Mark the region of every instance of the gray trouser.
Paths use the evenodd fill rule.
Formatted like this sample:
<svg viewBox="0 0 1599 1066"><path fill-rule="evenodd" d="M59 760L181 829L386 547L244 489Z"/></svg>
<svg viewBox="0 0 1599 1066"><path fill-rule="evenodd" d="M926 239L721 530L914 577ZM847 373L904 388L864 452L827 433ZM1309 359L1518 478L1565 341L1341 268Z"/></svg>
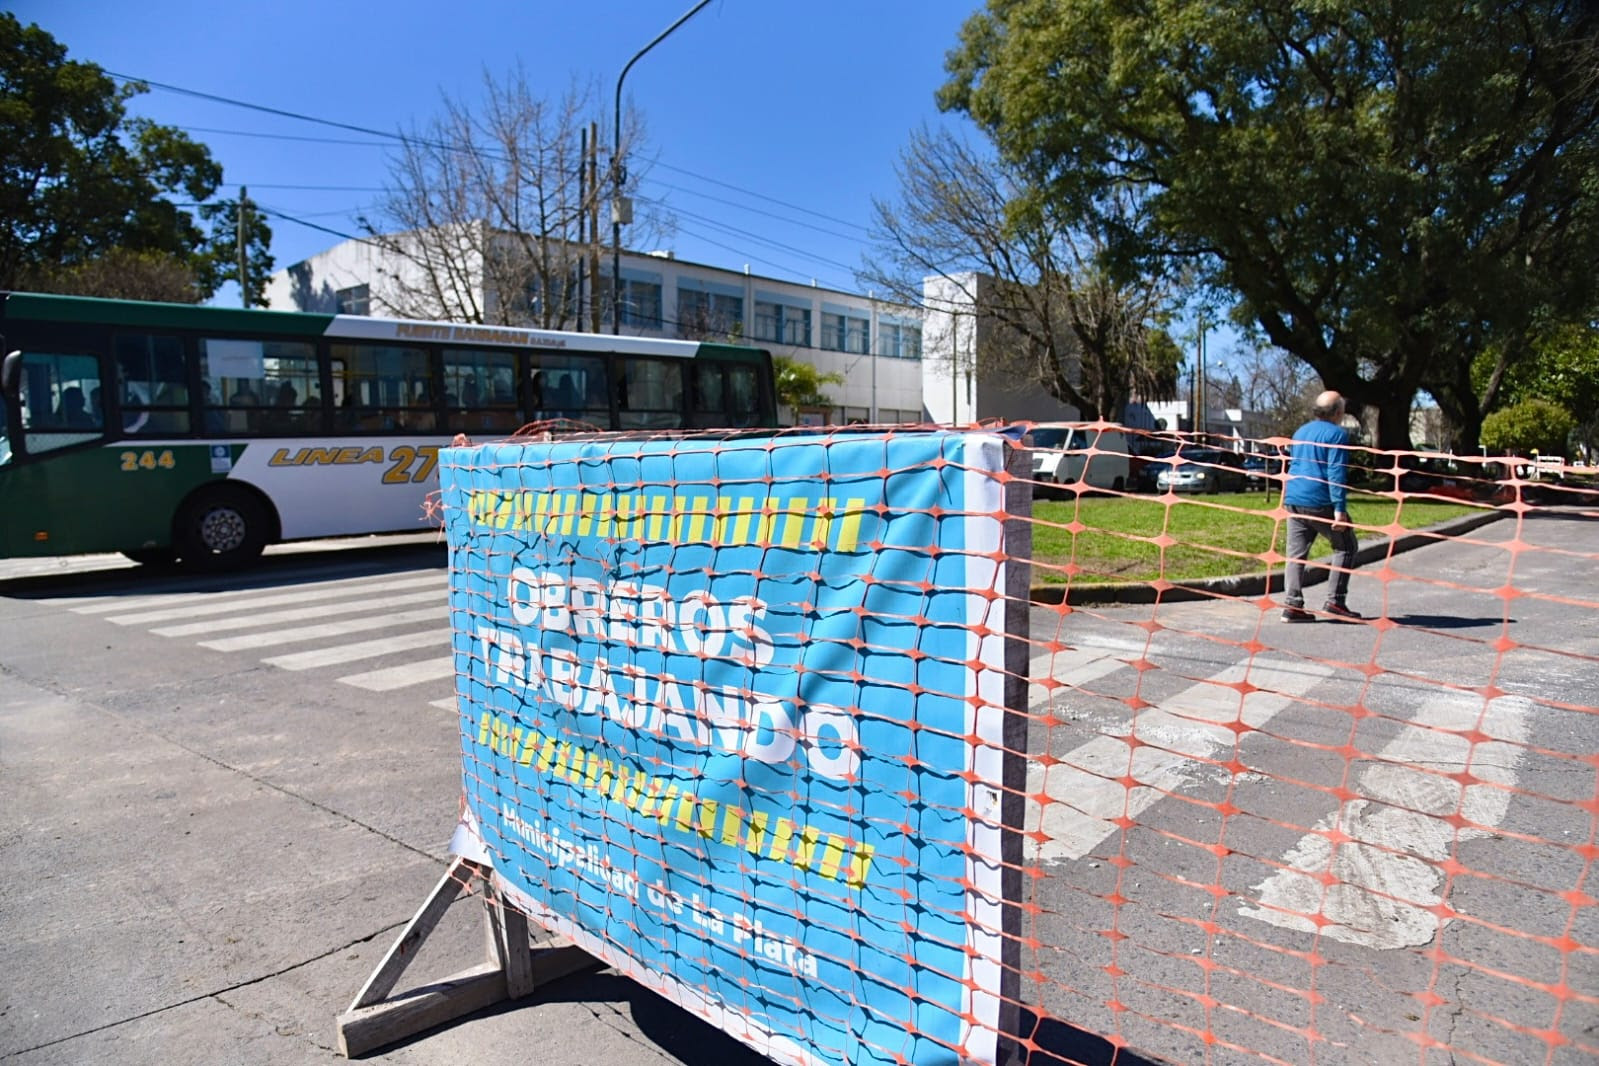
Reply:
<svg viewBox="0 0 1599 1066"><path fill-rule="evenodd" d="M1344 605L1349 581L1349 572L1353 565L1358 545L1353 528L1347 525L1335 530L1333 526L1334 509L1289 506L1287 543L1288 547L1285 582L1285 601L1288 606L1303 607L1302 589L1304 565L1318 536L1326 536L1334 550L1331 559L1331 586L1327 602Z"/></svg>

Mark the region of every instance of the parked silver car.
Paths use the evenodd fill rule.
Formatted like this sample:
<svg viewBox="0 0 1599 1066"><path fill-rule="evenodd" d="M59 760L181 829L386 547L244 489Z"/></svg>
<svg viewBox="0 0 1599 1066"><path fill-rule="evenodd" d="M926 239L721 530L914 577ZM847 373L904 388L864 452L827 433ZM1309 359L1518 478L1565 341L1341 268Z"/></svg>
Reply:
<svg viewBox="0 0 1599 1066"><path fill-rule="evenodd" d="M1247 490L1248 476L1243 466L1243 457L1238 453L1216 448L1182 448L1157 475L1156 484L1160 492L1195 493L1239 492Z"/></svg>

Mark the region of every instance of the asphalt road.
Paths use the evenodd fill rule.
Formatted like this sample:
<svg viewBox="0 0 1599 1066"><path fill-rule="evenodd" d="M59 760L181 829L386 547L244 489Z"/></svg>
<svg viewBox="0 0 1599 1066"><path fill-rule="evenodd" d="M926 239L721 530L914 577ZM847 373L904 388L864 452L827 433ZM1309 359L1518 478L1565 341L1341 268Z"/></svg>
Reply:
<svg viewBox="0 0 1599 1066"><path fill-rule="evenodd" d="M1464 543L1421 549L1357 574L1350 603L1385 622L1286 626L1259 600L1034 610L1029 779L1029 890L1024 959L1035 1064L1103 1059L1110 1048L1091 1034L1115 1034L1152 1058L1186 1062L1374 1062L1416 1059L1418 1034L1486 1061L1588 1062L1599 1039L1599 921L1585 896L1597 818L1599 541L1589 520L1550 516L1484 527ZM443 548L416 542L277 550L250 574L210 579L148 572L106 560L0 564L0 974L0 1061L11 1063L297 1063L335 1061L333 1023L440 875L457 812L461 767L448 652ZM765 1060L626 979L602 970L371 1057L391 1063L751 1063ZM479 961L478 904L463 900L427 944L403 983L446 975ZM1531 1031L1572 1040L1553 1049ZM1327 840L1358 841L1331 857ZM1337 891L1321 901L1328 869Z"/></svg>

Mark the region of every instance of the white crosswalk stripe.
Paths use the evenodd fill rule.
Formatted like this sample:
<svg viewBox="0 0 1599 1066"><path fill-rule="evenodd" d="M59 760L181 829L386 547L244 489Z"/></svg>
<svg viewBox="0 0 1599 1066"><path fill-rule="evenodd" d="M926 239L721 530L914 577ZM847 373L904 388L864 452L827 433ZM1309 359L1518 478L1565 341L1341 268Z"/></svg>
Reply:
<svg viewBox="0 0 1599 1066"><path fill-rule="evenodd" d="M371 618L349 619L316 625L233 636L210 641L201 641L199 646L219 651L235 651L275 646L312 640L335 639L348 634L401 626L415 622L428 622L437 621L444 630L448 630L449 609L447 605L439 605L407 611L382 614Z"/></svg>
<svg viewBox="0 0 1599 1066"><path fill-rule="evenodd" d="M339 678L339 682L371 691L385 692L429 681L453 677L455 672L455 661L453 656L410 663L402 665Z"/></svg>
<svg viewBox="0 0 1599 1066"><path fill-rule="evenodd" d="M1033 858L1043 861L1081 858L1118 829L1116 819L1134 818L1179 788L1200 763L1237 743L1236 722L1257 730L1332 672L1325 665L1261 659L1234 665L1204 681L1192 685L1156 706L1142 709L1133 718L1134 745L1124 737L1100 735L1047 764L1028 762L1028 797L1043 793L1051 802L1029 800L1024 831L1045 834L1047 839L1028 838ZM1084 682L1070 673L1059 679L1070 685ZM1245 681L1253 689L1243 694L1237 686ZM1138 783L1129 787L1122 782L1128 778Z"/></svg>
<svg viewBox="0 0 1599 1066"><path fill-rule="evenodd" d="M259 627L282 623L324 618L333 615L354 614L404 605L439 601L443 595L442 590L429 589L421 592L395 596L387 595L378 599L368 598L346 603L342 602L232 617L154 629L157 635L172 637L193 636L217 631Z"/></svg>
<svg viewBox="0 0 1599 1066"><path fill-rule="evenodd" d="M263 660L266 664L293 671L301 671L331 665L336 665L389 654L450 643L452 635L447 627L420 632L328 647L271 657Z"/></svg>
<svg viewBox="0 0 1599 1066"><path fill-rule="evenodd" d="M1382 949L1419 946L1431 942L1438 932L1444 863L1460 841L1486 836L1506 815L1528 733L1532 702L1520 697L1501 697L1488 702L1462 694L1446 693L1430 698L1358 778L1362 798L1348 801L1289 852L1282 868L1257 887L1257 902L1240 907L1239 914L1286 928L1322 934L1338 941ZM1497 739L1472 743L1464 734L1473 730ZM1455 827L1448 819L1457 816L1483 828ZM1481 784L1464 785L1454 776L1467 771Z"/></svg>
<svg viewBox="0 0 1599 1066"><path fill-rule="evenodd" d="M157 622L258 610L262 608L335 600L356 596L366 597L395 590L430 586L442 591L445 582L436 575L423 575L369 583L362 586L313 589L259 596L215 596L201 602L165 607L159 610L107 616L107 620L120 625L141 625Z"/></svg>

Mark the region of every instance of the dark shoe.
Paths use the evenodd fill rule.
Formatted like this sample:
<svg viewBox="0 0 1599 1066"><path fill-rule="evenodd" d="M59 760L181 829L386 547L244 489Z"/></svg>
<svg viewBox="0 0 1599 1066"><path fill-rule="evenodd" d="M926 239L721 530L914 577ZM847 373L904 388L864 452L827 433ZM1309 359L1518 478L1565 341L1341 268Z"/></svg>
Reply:
<svg viewBox="0 0 1599 1066"><path fill-rule="evenodd" d="M1310 622L1315 620L1315 615L1310 611L1300 607L1289 606L1284 608L1281 617L1282 621L1290 623Z"/></svg>
<svg viewBox="0 0 1599 1066"><path fill-rule="evenodd" d="M1322 613L1332 616L1337 619L1348 621L1364 621L1363 616L1341 604L1329 602L1322 607Z"/></svg>

